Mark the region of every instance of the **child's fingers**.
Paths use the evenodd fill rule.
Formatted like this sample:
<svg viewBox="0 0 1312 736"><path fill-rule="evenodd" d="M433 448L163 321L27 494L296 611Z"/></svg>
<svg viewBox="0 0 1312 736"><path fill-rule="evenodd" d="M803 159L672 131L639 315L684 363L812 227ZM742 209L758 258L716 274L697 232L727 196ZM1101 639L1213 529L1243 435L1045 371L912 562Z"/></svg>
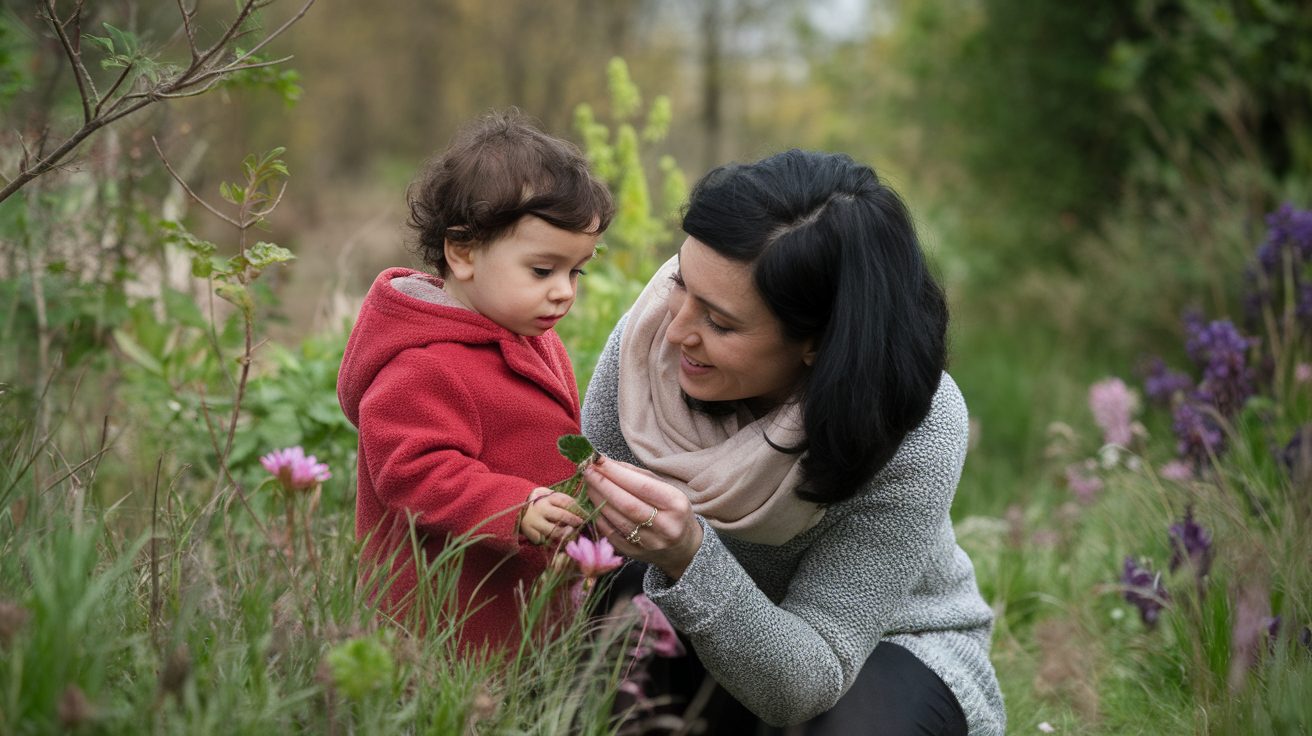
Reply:
<svg viewBox="0 0 1312 736"><path fill-rule="evenodd" d="M566 509L554 506L550 506L542 509L542 516L548 521L554 524L576 527L580 526L584 523L582 518Z"/></svg>
<svg viewBox="0 0 1312 736"><path fill-rule="evenodd" d="M567 494L559 492L555 492L550 496L545 498L543 503L548 503L556 507L564 509L581 518L587 515L585 510L581 508L573 497Z"/></svg>

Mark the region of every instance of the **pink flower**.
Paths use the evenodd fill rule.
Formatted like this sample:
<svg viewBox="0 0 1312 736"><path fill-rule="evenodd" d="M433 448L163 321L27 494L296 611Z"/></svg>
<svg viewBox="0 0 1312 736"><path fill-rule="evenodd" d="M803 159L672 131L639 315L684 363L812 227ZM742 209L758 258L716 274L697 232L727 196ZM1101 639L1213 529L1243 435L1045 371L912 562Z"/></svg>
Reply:
<svg viewBox="0 0 1312 736"><path fill-rule="evenodd" d="M1095 474L1096 462L1090 459L1083 462L1069 465L1065 470L1067 485L1078 501L1084 504L1091 504L1104 487L1103 481Z"/></svg>
<svg viewBox="0 0 1312 736"><path fill-rule="evenodd" d="M632 603L643 619L642 627L639 632L639 640L634 651L634 656L643 657L652 653L662 657L674 657L683 655L685 651L676 631L660 609L643 594L639 594L632 599Z"/></svg>
<svg viewBox="0 0 1312 736"><path fill-rule="evenodd" d="M1295 368L1294 374L1296 383L1307 383L1312 382L1312 364L1306 363L1298 363Z"/></svg>
<svg viewBox="0 0 1312 736"><path fill-rule="evenodd" d="M1137 395L1119 378L1109 378L1094 384L1090 387L1088 401L1096 423L1103 431L1105 443L1127 446L1131 443L1133 436L1132 418L1138 403Z"/></svg>
<svg viewBox="0 0 1312 736"><path fill-rule="evenodd" d="M288 491L304 491L312 489L320 483L332 477L327 464L319 463L314 455L306 456L300 445L288 448L274 451L260 458L261 465L279 480L284 489Z"/></svg>
<svg viewBox="0 0 1312 736"><path fill-rule="evenodd" d="M623 558L616 555L612 545L607 539L603 538L597 542L585 537L580 537L566 544L565 551L578 565L585 578L592 579L617 568L623 563Z"/></svg>
<svg viewBox="0 0 1312 736"><path fill-rule="evenodd" d="M1193 470L1189 464L1178 459L1170 461L1161 467L1158 472L1159 476L1164 479L1175 482L1183 483L1193 479Z"/></svg>

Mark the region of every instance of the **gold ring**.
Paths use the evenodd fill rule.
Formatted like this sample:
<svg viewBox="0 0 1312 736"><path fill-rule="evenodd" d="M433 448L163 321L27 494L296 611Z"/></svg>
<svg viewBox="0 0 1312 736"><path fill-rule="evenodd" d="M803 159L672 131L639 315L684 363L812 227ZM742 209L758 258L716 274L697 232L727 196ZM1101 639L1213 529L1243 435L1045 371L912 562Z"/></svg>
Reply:
<svg viewBox="0 0 1312 736"><path fill-rule="evenodd" d="M634 528L627 536L626 538L628 542L636 546L641 546L640 529L642 528L640 524Z"/></svg>
<svg viewBox="0 0 1312 736"><path fill-rule="evenodd" d="M638 525L638 528L647 528L652 526L657 515L659 510L653 505L651 514L647 520Z"/></svg>

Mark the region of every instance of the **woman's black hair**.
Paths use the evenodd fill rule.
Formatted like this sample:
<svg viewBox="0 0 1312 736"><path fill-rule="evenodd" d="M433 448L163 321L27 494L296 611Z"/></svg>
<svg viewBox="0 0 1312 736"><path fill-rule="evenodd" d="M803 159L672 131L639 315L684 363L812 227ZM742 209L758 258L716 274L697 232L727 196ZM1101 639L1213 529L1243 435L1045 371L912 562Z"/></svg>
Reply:
<svg viewBox="0 0 1312 736"><path fill-rule="evenodd" d="M944 293L929 270L905 204L895 192L879 180L874 171L845 155L791 150L751 164L731 164L712 170L695 185L683 221L683 231L728 259L751 264L755 286L790 340L815 339L816 357L800 388L806 440L801 446L780 449L789 452L807 452L801 463L805 479L797 494L805 500L828 505L851 497L892 459L907 434L926 418L945 367L948 312Z"/></svg>

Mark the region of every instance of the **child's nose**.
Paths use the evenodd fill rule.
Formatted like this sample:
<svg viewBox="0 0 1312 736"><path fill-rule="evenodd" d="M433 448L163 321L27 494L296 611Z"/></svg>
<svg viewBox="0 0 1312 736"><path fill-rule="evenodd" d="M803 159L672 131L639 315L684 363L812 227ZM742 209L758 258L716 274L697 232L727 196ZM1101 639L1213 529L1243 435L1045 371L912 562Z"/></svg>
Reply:
<svg viewBox="0 0 1312 736"><path fill-rule="evenodd" d="M575 296L576 285L571 277L566 277L553 279L548 293L548 298L557 302L569 300Z"/></svg>

